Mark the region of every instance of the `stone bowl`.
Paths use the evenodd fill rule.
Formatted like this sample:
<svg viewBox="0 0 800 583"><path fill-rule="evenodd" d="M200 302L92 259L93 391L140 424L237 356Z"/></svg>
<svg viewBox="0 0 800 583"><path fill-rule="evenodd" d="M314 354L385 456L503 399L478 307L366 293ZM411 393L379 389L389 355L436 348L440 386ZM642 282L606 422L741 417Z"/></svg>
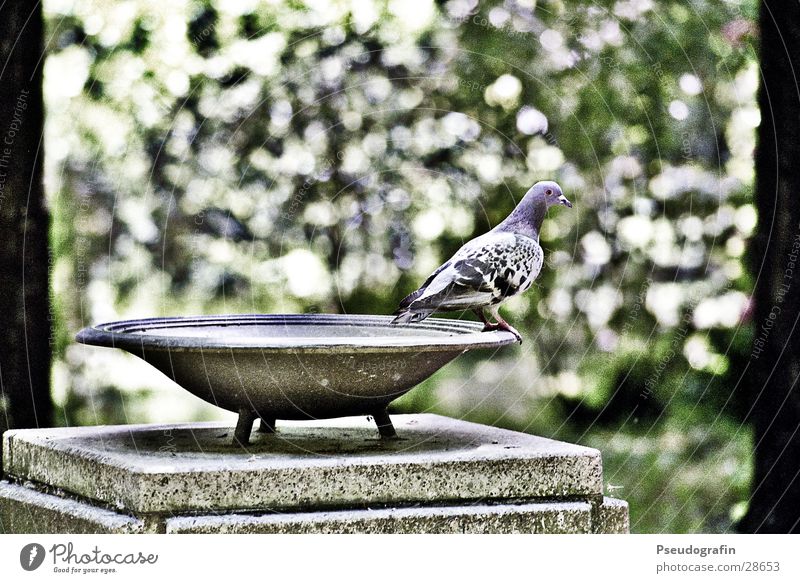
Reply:
<svg viewBox="0 0 800 583"><path fill-rule="evenodd" d="M483 332L480 323L434 318L419 323L391 326L389 316L303 314L299 315L238 315L156 318L113 322L82 329L75 338L81 343L123 349L145 360L192 394L212 404L239 414L234 440L247 445L255 418L261 418L259 431L273 433L276 419L296 420L329 418L365 414L373 416L382 437L389 438L397 436L386 411L386 406L465 351L480 348L496 348L516 342L514 336L506 331Z"/></svg>

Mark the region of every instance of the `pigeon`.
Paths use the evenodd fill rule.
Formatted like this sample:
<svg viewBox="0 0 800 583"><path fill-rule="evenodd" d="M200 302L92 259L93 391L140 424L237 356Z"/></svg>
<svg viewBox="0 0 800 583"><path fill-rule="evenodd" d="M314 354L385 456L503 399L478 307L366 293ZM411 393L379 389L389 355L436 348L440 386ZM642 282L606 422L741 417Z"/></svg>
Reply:
<svg viewBox="0 0 800 583"><path fill-rule="evenodd" d="M447 261L432 273L418 289L401 300L391 324L418 322L439 311L472 310L484 324L484 331L504 330L513 334L521 344L521 334L499 315L499 304L511 297L527 290L538 276L543 263L543 252L538 242L541 225L549 207L560 204L572 209L572 204L564 195L559 185L552 181L540 181L533 185L508 217L490 231L467 242ZM483 310L487 310L496 322L490 322Z"/></svg>

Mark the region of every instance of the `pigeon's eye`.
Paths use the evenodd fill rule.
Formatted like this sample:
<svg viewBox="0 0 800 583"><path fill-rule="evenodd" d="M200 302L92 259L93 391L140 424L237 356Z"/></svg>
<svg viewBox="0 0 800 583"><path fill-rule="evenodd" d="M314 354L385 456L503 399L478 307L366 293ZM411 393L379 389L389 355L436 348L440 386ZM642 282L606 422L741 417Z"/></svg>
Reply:
<svg viewBox="0 0 800 583"><path fill-rule="evenodd" d="M554 192L550 189L549 189L547 190L546 191L546 195L552 195L553 193Z"/></svg>

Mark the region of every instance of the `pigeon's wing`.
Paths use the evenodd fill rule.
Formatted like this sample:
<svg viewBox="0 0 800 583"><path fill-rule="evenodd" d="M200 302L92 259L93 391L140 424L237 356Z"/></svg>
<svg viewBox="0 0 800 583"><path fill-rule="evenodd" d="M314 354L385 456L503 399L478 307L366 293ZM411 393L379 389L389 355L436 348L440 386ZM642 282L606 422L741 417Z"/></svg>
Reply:
<svg viewBox="0 0 800 583"><path fill-rule="evenodd" d="M411 310L420 309L465 309L496 303L527 288L539 272L542 256L541 249L536 241L527 237L510 233L490 233L466 244L451 260L448 267L442 270L425 286L425 290L409 304Z"/></svg>
<svg viewBox="0 0 800 583"><path fill-rule="evenodd" d="M404 310L414 301L424 294L424 293L430 284L441 272L450 267L452 260L448 260L434 271L417 290L408 295L400 301L398 309L394 314L398 314Z"/></svg>
<svg viewBox="0 0 800 583"><path fill-rule="evenodd" d="M482 247L482 241L492 234L487 233L472 240L463 245L451 258L436 269L423 283L418 289L402 299L395 314L398 314L402 312L423 295L430 295L436 293L441 290L441 285L446 285L452 279L448 276L437 279L437 276L449 270L455 263L475 255L476 250ZM508 240L514 235L508 234L494 235L504 240ZM436 280L438 286L429 292L429 287Z"/></svg>

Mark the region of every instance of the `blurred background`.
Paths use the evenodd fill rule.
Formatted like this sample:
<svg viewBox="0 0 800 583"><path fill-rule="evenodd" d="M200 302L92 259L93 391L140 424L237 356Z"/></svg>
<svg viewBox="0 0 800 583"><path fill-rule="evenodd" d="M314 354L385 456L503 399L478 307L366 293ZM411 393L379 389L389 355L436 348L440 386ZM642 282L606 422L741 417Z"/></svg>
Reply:
<svg viewBox="0 0 800 583"><path fill-rule="evenodd" d="M757 6L752 0L578 2L574 0L318 1L44 0L48 57L45 64L45 183L52 216L54 343L53 391L60 425L227 419L234 416L199 401L129 354L74 344L74 333L84 326L120 318L221 313L312 312L386 314L465 241L495 226L537 179L557 179L575 208L551 211L541 234L547 262L535 288L507 303L503 314L524 334L523 346L462 357L396 403L394 411L438 413L597 447L603 452L607 493L630 502L633 532L727 532L746 511L753 445L737 382L752 341L746 249L757 221L752 196L758 67L753 47Z"/></svg>

